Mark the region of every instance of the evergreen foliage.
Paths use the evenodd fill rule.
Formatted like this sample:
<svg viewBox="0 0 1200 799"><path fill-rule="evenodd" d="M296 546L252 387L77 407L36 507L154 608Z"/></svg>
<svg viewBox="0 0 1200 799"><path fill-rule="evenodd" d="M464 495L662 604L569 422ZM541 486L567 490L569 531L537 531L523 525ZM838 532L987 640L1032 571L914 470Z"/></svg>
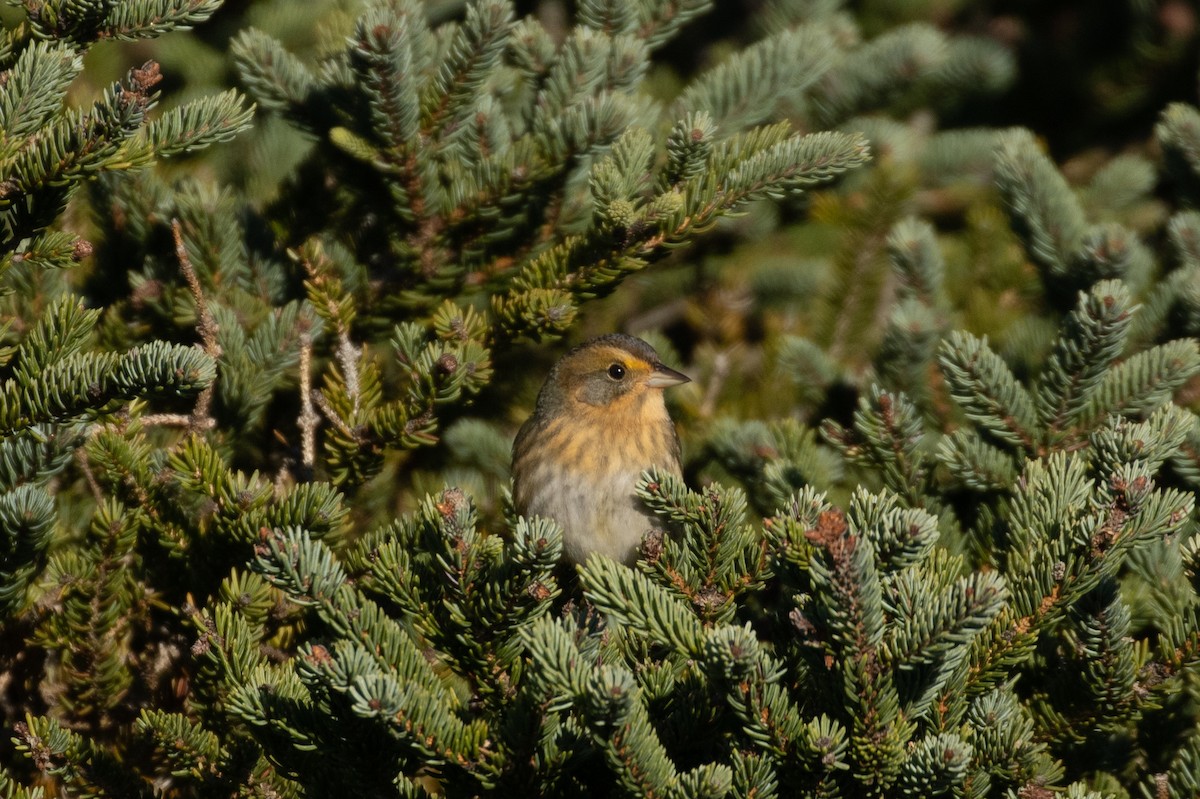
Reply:
<svg viewBox="0 0 1200 799"><path fill-rule="evenodd" d="M446 7L409 0L309 4L324 33L298 32L293 6L142 0L23 3L0 30L0 683L9 746L0 750L0 796L264 796L1037 797L1179 797L1200 792L1200 608L1194 492L1200 487L1200 214L1200 116L1195 97L1171 95L1126 153L1067 162L1028 128L1001 128L977 110L1029 76L999 33L923 3L768 2L751 23L720 31L731 12L706 0L583 0L570 6L478 0ZM643 336L694 381L668 394L687 454L686 478L647 470L636 497L656 518L632 567L597 556L569 568L555 521L516 516L506 494L511 439L562 339L619 327ZM1130 2L1129 63L1187 65L1169 13L1155 24ZM1129 82L1089 74L1134 103Z"/></svg>

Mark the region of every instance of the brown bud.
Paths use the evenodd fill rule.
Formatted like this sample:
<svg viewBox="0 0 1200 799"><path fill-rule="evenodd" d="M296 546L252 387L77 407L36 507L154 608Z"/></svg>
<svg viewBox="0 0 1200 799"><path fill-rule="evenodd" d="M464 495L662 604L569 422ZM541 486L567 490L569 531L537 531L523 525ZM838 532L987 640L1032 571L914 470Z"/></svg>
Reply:
<svg viewBox="0 0 1200 799"><path fill-rule="evenodd" d="M327 666L333 664L333 658L326 647L318 644L313 646L310 653L307 658L310 663L316 666Z"/></svg>
<svg viewBox="0 0 1200 799"><path fill-rule="evenodd" d="M663 553L665 532L660 529L651 529L644 536L641 546L641 552L644 558L647 562L652 564L658 561Z"/></svg>
<svg viewBox="0 0 1200 799"><path fill-rule="evenodd" d="M152 60L144 63L141 67L131 70L130 75L133 91L140 93L147 92L162 80L159 64Z"/></svg>
<svg viewBox="0 0 1200 799"><path fill-rule="evenodd" d="M536 581L527 587L526 591L530 597L539 602L544 601L550 598L551 592L546 585L539 581Z"/></svg>
<svg viewBox="0 0 1200 799"><path fill-rule="evenodd" d="M447 520L451 520L456 516L459 509L463 507L467 501L465 493L460 489L455 487L446 489L442 494L440 501L436 503L436 509L443 518Z"/></svg>
<svg viewBox="0 0 1200 799"><path fill-rule="evenodd" d="M81 261L86 258L91 256L95 250L92 244L81 238L74 241L72 251L72 259L77 262Z"/></svg>

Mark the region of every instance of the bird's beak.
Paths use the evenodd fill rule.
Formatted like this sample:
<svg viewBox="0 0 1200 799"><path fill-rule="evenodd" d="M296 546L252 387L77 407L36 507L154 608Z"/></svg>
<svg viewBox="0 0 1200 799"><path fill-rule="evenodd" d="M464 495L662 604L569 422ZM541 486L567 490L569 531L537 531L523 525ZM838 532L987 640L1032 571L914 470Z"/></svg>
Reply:
<svg viewBox="0 0 1200 799"><path fill-rule="evenodd" d="M655 363L652 371L646 383L649 387L656 388L666 388L690 382L690 378L683 374L660 363Z"/></svg>

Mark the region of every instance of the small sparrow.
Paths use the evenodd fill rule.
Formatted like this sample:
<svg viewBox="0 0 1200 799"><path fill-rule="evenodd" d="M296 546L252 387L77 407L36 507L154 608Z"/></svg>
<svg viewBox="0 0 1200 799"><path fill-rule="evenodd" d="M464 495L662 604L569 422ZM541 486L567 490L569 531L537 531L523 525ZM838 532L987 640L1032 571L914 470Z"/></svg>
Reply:
<svg viewBox="0 0 1200 799"><path fill-rule="evenodd" d="M594 551L620 562L632 563L644 534L655 526L655 518L636 495L635 486L643 471L654 466L681 475L680 441L664 403L662 389L688 382L690 378L662 364L653 348L643 340L623 334L610 334L587 341L568 352L552 368L538 396L534 413L522 426L514 442L512 468L514 505L520 515L550 517L562 526L565 555L578 564Z"/></svg>

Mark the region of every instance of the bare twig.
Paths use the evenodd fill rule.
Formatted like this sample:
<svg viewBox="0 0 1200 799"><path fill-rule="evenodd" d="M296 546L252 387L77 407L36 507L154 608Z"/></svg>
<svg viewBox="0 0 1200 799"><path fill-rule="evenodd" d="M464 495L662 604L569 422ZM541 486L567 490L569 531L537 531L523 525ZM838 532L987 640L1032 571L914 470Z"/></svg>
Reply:
<svg viewBox="0 0 1200 799"><path fill-rule="evenodd" d="M311 472L315 463L315 432L320 419L313 406L311 366L312 356L312 334L306 330L300 336L300 357L299 370L301 410L297 423L301 433L302 467Z"/></svg>
<svg viewBox="0 0 1200 799"><path fill-rule="evenodd" d="M347 393L353 403L353 411L357 414L360 408L361 387L357 362L360 352L351 340L348 331L339 327L337 332L338 344L336 355L344 377Z"/></svg>
<svg viewBox="0 0 1200 799"><path fill-rule="evenodd" d="M730 356L726 350L717 353L714 359L713 372L706 388L704 397L700 406L699 413L702 418L709 418L714 414L719 395L730 373L732 364Z"/></svg>
<svg viewBox="0 0 1200 799"><path fill-rule="evenodd" d="M104 498L103 492L91 468L85 447L80 446L75 451L75 458L95 499L98 504L103 504Z"/></svg>
<svg viewBox="0 0 1200 799"><path fill-rule="evenodd" d="M177 258L192 295L197 314L197 329L207 354L215 360L223 353L217 339L218 325L209 310L199 280L186 249L182 235L181 225L178 219L172 219L171 223ZM215 381L201 392L194 407L189 426L193 431L197 431L211 428L215 423L211 416L211 407Z"/></svg>
<svg viewBox="0 0 1200 799"><path fill-rule="evenodd" d="M192 415L173 413L159 413L155 414L148 414L138 419L144 426L173 427L185 427L195 429L209 429L215 425L215 420L210 417L206 417L202 419L197 419Z"/></svg>
<svg viewBox="0 0 1200 799"><path fill-rule="evenodd" d="M312 390L311 395L312 399L325 417L344 435L352 440L359 440L359 437L330 405L328 401L322 392L318 390Z"/></svg>
<svg viewBox="0 0 1200 799"><path fill-rule="evenodd" d="M219 328L207 305L198 276L190 260L182 235L181 225L178 219L172 219L172 227L177 259L195 303L198 317L197 329L204 344L205 351L211 356L215 358L222 354L222 350L217 340L217 332Z"/></svg>
<svg viewBox="0 0 1200 799"><path fill-rule="evenodd" d="M360 407L361 388L357 363L360 351L351 340L349 326L333 300L329 298L326 302L327 318L334 323L337 341L336 356L344 377L347 393L353 403L353 409L356 413ZM319 284L326 279L320 271L309 259L301 258L301 264L311 281Z"/></svg>

